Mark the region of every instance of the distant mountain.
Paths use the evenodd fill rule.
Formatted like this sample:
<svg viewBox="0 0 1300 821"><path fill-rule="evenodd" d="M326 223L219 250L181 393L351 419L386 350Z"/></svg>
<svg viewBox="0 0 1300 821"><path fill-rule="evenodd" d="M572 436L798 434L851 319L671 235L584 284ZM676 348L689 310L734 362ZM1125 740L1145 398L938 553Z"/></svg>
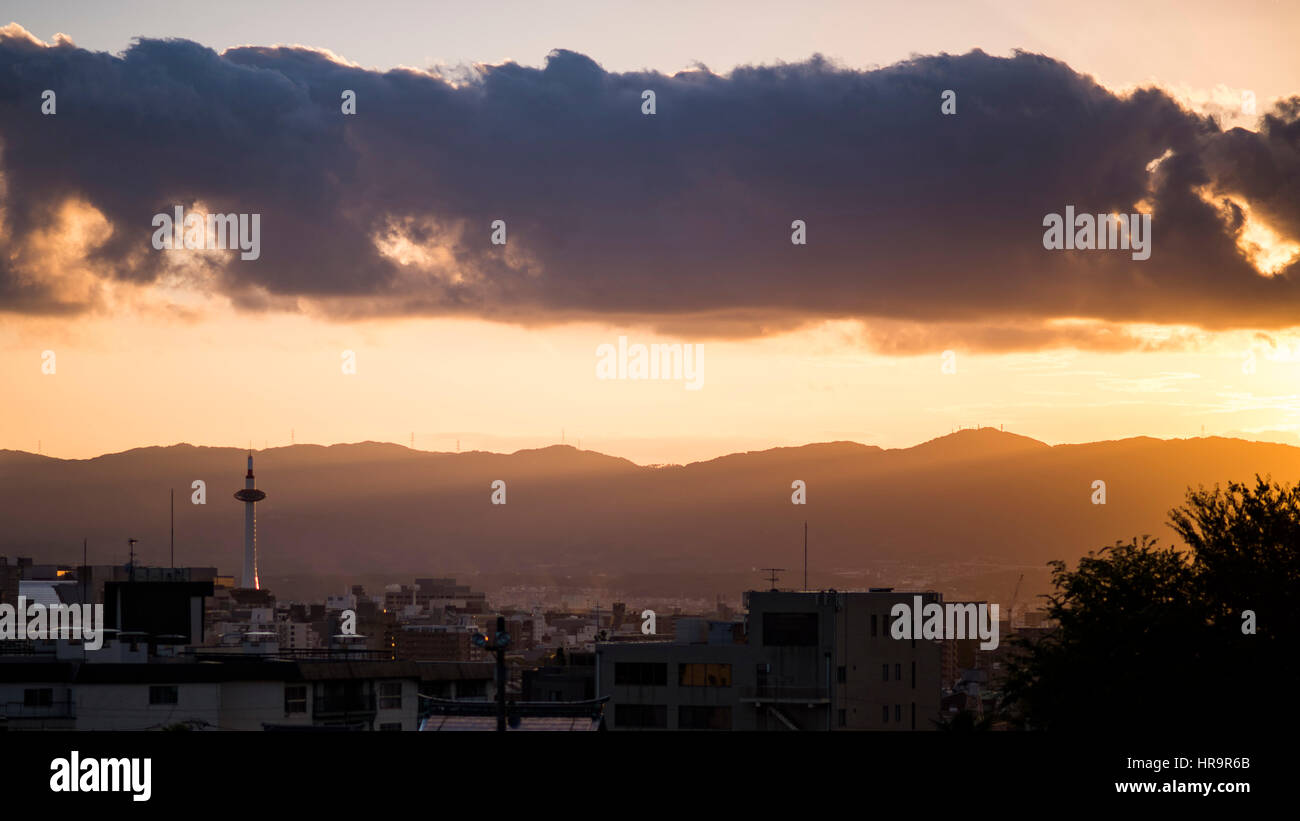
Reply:
<svg viewBox="0 0 1300 821"><path fill-rule="evenodd" d="M257 507L262 574L412 573L580 568L611 573L733 572L771 565L793 567L801 553L802 522L809 520L813 558L820 568L849 571L883 559L926 563L981 559L1039 565L1145 533L1172 542L1166 512L1181 502L1187 486L1250 479L1256 472L1291 482L1300 475L1300 447L1229 439L1158 440L1149 438L1055 446L992 429L964 430L911 448L887 450L845 441L737 454L682 466L646 467L602 454L558 446L509 454L425 452L374 442L326 447L299 445L255 452L257 484L269 497ZM168 562L168 490L175 488L176 562L238 572L242 547L242 505L231 497L244 478L245 450L177 445L142 448L85 460L64 460L0 450L0 555L33 555L45 561L79 562L83 535L90 540L92 562L125 562L127 537L137 538L142 563ZM507 482L507 505L490 504L492 481ZM807 505L790 504L795 479L807 483ZM1092 505L1092 482L1106 481L1107 504ZM206 481L206 505L191 504L193 481Z"/></svg>

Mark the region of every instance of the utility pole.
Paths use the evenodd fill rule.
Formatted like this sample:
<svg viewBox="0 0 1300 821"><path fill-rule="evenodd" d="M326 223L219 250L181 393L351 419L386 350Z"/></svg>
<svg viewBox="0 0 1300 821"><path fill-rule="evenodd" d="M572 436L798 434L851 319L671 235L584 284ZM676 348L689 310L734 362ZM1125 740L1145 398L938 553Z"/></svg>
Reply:
<svg viewBox="0 0 1300 821"><path fill-rule="evenodd" d="M1015 585L1008 610L1008 617L1007 622L1009 631L1014 630L1014 609L1020 587L1024 577L1024 573L1021 573Z"/></svg>
<svg viewBox="0 0 1300 821"><path fill-rule="evenodd" d="M129 560L128 567L129 581L134 582L135 565L134 560L134 545L140 540L133 538L128 538L129 552Z"/></svg>
<svg viewBox="0 0 1300 821"><path fill-rule="evenodd" d="M478 633L474 633L473 644L496 655L497 701L497 732L505 732L507 724L506 695L507 675L505 661L505 653L511 642L511 637L506 631L505 616L498 616L496 622L496 634L490 641Z"/></svg>

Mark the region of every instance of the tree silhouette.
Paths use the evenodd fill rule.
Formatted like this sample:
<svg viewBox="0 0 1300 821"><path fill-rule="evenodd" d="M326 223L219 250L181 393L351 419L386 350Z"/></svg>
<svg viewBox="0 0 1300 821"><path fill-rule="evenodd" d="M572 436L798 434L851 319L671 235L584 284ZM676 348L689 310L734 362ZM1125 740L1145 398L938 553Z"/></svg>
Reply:
<svg viewBox="0 0 1300 821"><path fill-rule="evenodd" d="M1160 547L1148 536L1087 554L1072 571L1061 561L1052 562L1054 593L1048 597L1050 615L1060 627L1036 643L1015 639L1002 701L1013 724L1028 728L1083 732L1213 729L1292 725L1297 721L1282 699L1295 680L1296 599L1300 588L1300 484L1287 488L1257 476L1254 486L1232 482L1225 488L1189 490L1184 505L1171 511L1169 523L1188 548ZM1248 633L1243 611L1254 611L1255 634Z"/></svg>

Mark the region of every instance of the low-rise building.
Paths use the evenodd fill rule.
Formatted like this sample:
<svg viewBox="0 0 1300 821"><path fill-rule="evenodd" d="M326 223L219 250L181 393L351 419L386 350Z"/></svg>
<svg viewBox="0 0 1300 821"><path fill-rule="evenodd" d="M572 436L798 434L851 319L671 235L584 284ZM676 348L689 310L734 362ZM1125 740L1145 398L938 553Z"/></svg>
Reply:
<svg viewBox="0 0 1300 821"><path fill-rule="evenodd" d="M883 588L862 592L749 591L744 598L748 611L743 641L724 626L685 621L673 642L618 642L598 644L598 693L611 699L606 718L610 729L681 729L824 730L835 729L932 730L941 711L943 646L939 641L893 639L889 633L891 607L920 595L925 603L942 601L939 593L902 593Z"/></svg>

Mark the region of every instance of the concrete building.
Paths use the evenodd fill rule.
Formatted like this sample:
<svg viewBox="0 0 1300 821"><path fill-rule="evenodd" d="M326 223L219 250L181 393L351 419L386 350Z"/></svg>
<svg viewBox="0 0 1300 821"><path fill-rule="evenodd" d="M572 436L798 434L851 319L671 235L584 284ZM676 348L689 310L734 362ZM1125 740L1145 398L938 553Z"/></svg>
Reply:
<svg viewBox="0 0 1300 821"><path fill-rule="evenodd" d="M136 663L84 663L34 659L0 663L0 729L151 730L180 726L201 730L336 729L377 730L416 730L422 714L420 695L479 700L493 696L493 665L423 665L410 662L304 660L234 657L217 661L210 657L198 662L193 659Z"/></svg>
<svg viewBox="0 0 1300 821"><path fill-rule="evenodd" d="M5 556L0 556L0 604L16 605L18 596L21 576L18 564L9 564Z"/></svg>
<svg viewBox="0 0 1300 821"><path fill-rule="evenodd" d="M748 610L743 642L721 624L686 623L673 642L619 642L597 644L598 694L611 697L607 721L610 730L647 729L827 730L831 729L932 730L941 710L943 648L941 642L897 640L889 636L890 610L897 603L911 604L915 594L876 588L866 592L751 591L744 598ZM942 601L939 593L919 593L925 603Z"/></svg>
<svg viewBox="0 0 1300 821"><path fill-rule="evenodd" d="M391 651L395 659L412 660L479 661L484 657L483 651L471 643L474 630L454 625L413 625L390 631Z"/></svg>

